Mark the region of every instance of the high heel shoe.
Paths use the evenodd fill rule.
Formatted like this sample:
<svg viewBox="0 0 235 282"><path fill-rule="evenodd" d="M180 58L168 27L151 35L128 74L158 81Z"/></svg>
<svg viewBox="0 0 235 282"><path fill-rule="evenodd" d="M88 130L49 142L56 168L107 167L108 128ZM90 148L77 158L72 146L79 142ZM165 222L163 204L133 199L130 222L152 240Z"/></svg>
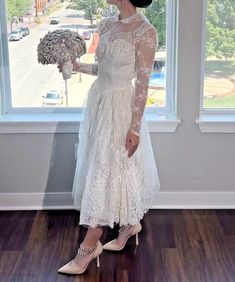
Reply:
<svg viewBox="0 0 235 282"><path fill-rule="evenodd" d="M82 268L78 267L75 262L74 259L69 262L63 266L59 269L58 270L59 273L74 274L80 274L84 273L87 268L89 264L93 259L97 258L97 267L100 267L100 263L99 256L102 252L103 250L102 245L100 241L97 241L96 245L95 250L91 251L93 252L93 256L92 256L90 261ZM89 253L85 253L81 255L85 255ZM82 246L80 246L79 251L81 247ZM81 250L85 252L87 251Z"/></svg>
<svg viewBox="0 0 235 282"><path fill-rule="evenodd" d="M136 245L140 244L139 243L138 237L138 233L142 230L142 227L140 223L139 223L135 225L131 233L129 234L128 234L124 240L124 244L121 245L115 244L117 242L117 238L109 242L104 245L103 246L103 250L118 251L122 250L125 247L126 243L130 237L136 235ZM119 236L123 236L120 234L124 234L129 232L128 231L130 230L130 227L121 227L119 231Z"/></svg>

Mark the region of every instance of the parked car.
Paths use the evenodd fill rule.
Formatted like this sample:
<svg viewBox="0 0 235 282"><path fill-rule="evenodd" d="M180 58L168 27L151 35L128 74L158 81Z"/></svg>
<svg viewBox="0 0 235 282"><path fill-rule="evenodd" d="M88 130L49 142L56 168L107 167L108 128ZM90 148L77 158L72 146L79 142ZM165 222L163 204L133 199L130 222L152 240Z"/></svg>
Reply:
<svg viewBox="0 0 235 282"><path fill-rule="evenodd" d="M55 17L51 17L50 20L50 24L59 24L60 22L60 18L56 16Z"/></svg>
<svg viewBox="0 0 235 282"><path fill-rule="evenodd" d="M47 105L62 105L63 103L63 97L61 95L60 91L55 89L53 90L49 90L46 94L45 96L42 96L43 100L43 104L44 106Z"/></svg>
<svg viewBox="0 0 235 282"><path fill-rule="evenodd" d="M91 32L89 31L85 31L82 33L82 37L85 39L83 40L90 40L91 36Z"/></svg>
<svg viewBox="0 0 235 282"><path fill-rule="evenodd" d="M30 34L30 31L28 27L21 27L20 29L21 31L23 36L26 36Z"/></svg>
<svg viewBox="0 0 235 282"><path fill-rule="evenodd" d="M22 30L16 29L18 30L13 30L15 31L10 32L9 36L9 40L12 41L19 41L23 36L22 32L20 31Z"/></svg>

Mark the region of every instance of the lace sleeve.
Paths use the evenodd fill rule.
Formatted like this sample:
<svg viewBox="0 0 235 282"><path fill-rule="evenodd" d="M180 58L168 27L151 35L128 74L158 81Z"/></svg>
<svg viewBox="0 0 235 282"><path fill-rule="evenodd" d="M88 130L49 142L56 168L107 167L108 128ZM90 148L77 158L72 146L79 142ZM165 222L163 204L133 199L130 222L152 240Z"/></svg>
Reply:
<svg viewBox="0 0 235 282"><path fill-rule="evenodd" d="M94 75L98 75L98 63L80 63L79 61L79 67L78 71L86 74Z"/></svg>
<svg viewBox="0 0 235 282"><path fill-rule="evenodd" d="M107 19L102 19L97 26L96 32L100 35L99 36L102 34L106 27L106 25Z"/></svg>
<svg viewBox="0 0 235 282"><path fill-rule="evenodd" d="M137 44L136 55L136 72L135 89L135 93L133 105L132 110L132 117L131 124L129 129L138 136L141 125L141 122L145 107L147 99L148 91L148 84L154 61L155 53L157 45L158 38L156 29L153 27L146 30Z"/></svg>

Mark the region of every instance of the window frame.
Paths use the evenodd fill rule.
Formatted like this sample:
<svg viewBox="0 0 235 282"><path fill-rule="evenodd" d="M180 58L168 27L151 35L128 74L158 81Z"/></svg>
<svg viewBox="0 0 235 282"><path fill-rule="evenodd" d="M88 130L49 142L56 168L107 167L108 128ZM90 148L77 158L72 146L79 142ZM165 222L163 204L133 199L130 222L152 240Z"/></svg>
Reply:
<svg viewBox="0 0 235 282"><path fill-rule="evenodd" d="M145 107L145 114L154 114L171 118L176 117L176 92L177 70L177 61L178 31L178 12L179 0L166 0L166 53L166 70L167 68L166 77L166 107ZM6 0L3 0L0 5L3 7L0 10L0 32L1 30L0 49L1 66L0 75L1 82L0 93L0 98L1 114L21 114L66 113L81 113L83 108L81 107L70 107L66 108L54 107L22 107L16 108L12 107L11 86L10 74L9 55L8 43L7 24Z"/></svg>
<svg viewBox="0 0 235 282"><path fill-rule="evenodd" d="M6 13L4 12L6 9L5 1L2 1L0 5L2 5L2 9L0 9L0 33L1 31L0 38L0 110L1 114L5 114L7 112L8 104L6 97L10 94L10 86L11 88L10 79L9 61L8 52L6 52L6 51L8 47L6 40L8 38L7 33L7 26Z"/></svg>
<svg viewBox="0 0 235 282"><path fill-rule="evenodd" d="M205 108L203 107L204 97L204 79L206 60L205 54L206 32L206 28L207 8L208 0L204 0L203 2L202 21L202 29L201 48L201 68L200 87L200 105L199 110L200 116L207 115L212 117L216 115L218 116L231 115L235 115L235 108Z"/></svg>

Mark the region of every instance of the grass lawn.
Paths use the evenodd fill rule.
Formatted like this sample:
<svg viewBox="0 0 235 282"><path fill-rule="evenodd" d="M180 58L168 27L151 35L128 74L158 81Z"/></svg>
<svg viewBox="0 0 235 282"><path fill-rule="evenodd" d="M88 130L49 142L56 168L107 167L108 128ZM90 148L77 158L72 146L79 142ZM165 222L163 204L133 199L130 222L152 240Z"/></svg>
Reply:
<svg viewBox="0 0 235 282"><path fill-rule="evenodd" d="M227 60L212 59L208 59L205 64L205 76L207 79L207 84L209 80L209 87L211 94L219 95L219 92L225 93L230 91L227 88L227 83L226 83L222 80L222 83L225 83L223 88L223 84L221 84L221 80L220 79L227 79L231 81L231 77L235 77L235 62L234 58ZM235 95L234 91L232 91L230 96L224 96L222 95L215 98L208 99L204 99L203 103L203 107L206 108L235 108ZM211 87L214 87L214 94L213 92L213 88ZM231 88L230 92L233 89ZM211 82L210 84L210 80L211 78Z"/></svg>
<svg viewBox="0 0 235 282"><path fill-rule="evenodd" d="M216 98L208 99L204 99L204 103L203 107L208 108L235 108L235 95L230 95L232 96L221 96Z"/></svg>

